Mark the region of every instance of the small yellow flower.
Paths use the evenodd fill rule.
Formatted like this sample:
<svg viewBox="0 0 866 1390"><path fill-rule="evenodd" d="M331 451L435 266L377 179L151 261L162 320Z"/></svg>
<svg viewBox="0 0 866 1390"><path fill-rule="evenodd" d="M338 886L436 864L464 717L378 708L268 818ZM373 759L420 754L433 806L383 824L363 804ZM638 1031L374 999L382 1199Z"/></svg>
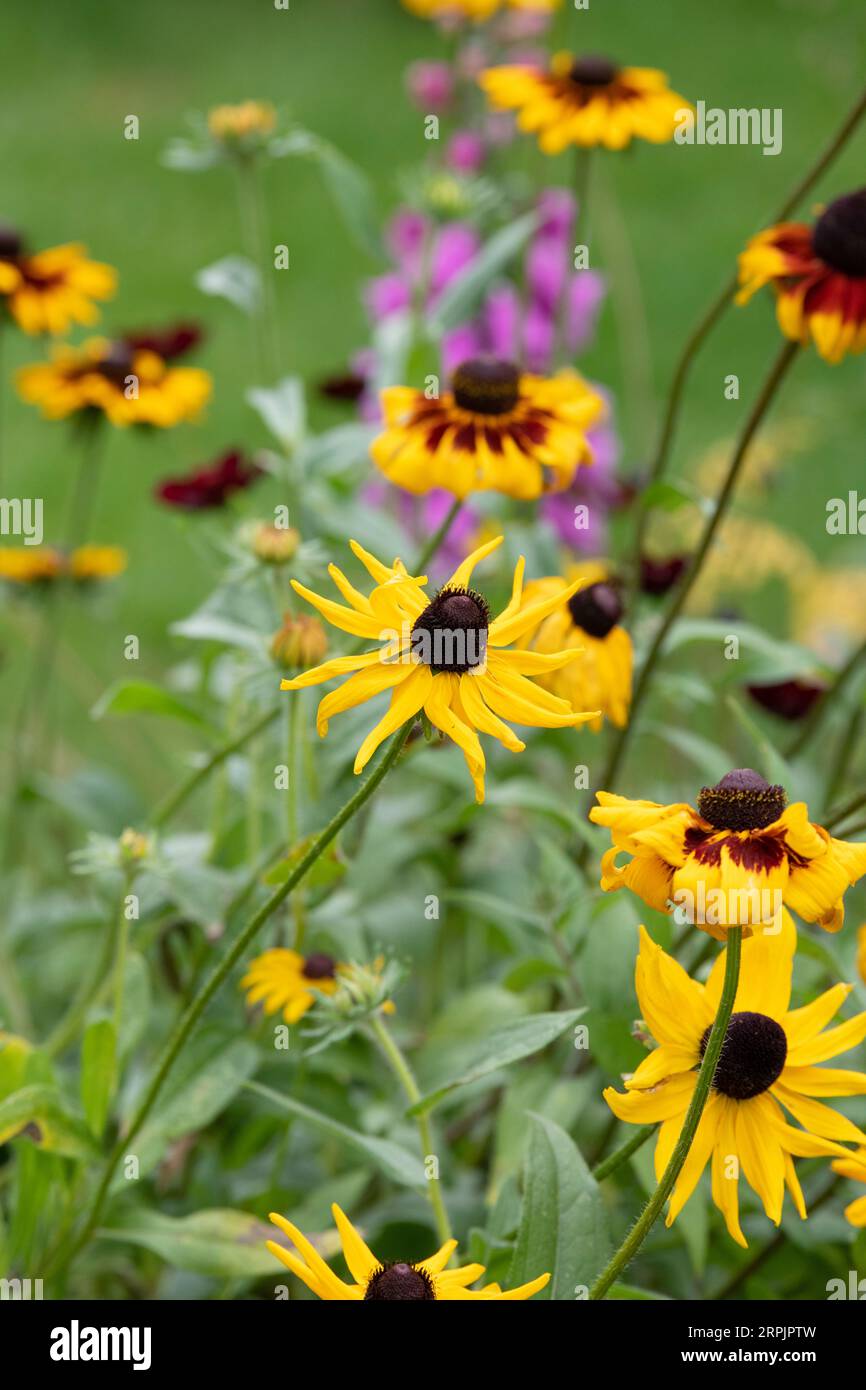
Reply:
<svg viewBox="0 0 866 1390"><path fill-rule="evenodd" d="M451 390L432 400L415 388L398 386L385 389L381 394L385 429L371 444L371 457L390 482L416 494L442 487L461 499L478 490L494 490L526 501L570 486L578 465L592 463L592 453L585 434L606 413L603 399L575 372L564 372L549 380L521 373L515 365L498 359L480 358L465 361L454 371Z"/></svg>
<svg viewBox="0 0 866 1390"><path fill-rule="evenodd" d="M404 6L419 17L435 19L462 16L478 23L488 20L501 10L509 9L527 12L550 13L559 8L563 0L403 0Z"/></svg>
<svg viewBox="0 0 866 1390"><path fill-rule="evenodd" d="M65 561L62 552L50 546L0 547L0 579L9 583L22 586L43 584L56 580L64 573Z"/></svg>
<svg viewBox="0 0 866 1390"><path fill-rule="evenodd" d="M382 742L422 710L432 724L456 743L463 753L480 803L484 798L485 757L477 732L490 734L516 753L526 748L502 719L539 727L568 727L596 718L599 712L575 713L567 702L536 686L528 677L552 670L577 658L574 651L545 654L505 650L577 590L578 582L551 598L529 605L523 598L523 557L516 566L511 599L499 617L492 621L485 596L468 586L475 566L502 542L501 536L472 552L431 600L423 590L427 577L411 577L398 558L388 567L352 540L351 548L376 583L369 597L358 591L334 564L328 572L348 607L319 596L294 580L293 587L332 625L355 636L385 644L372 651L334 659L280 685L283 690L296 690L354 672L350 679L320 702L317 713L318 733L325 736L331 716L361 704L386 690L391 692L389 710L362 742L353 769L358 775Z"/></svg>
<svg viewBox="0 0 866 1390"><path fill-rule="evenodd" d="M8 235L0 232L0 304L4 301L11 316L26 334L64 335L75 324L92 325L100 316L94 301L111 299L117 291L117 273L110 265L88 260L85 247L77 242L51 248L31 255L25 254L17 239L10 241Z"/></svg>
<svg viewBox="0 0 866 1390"><path fill-rule="evenodd" d="M517 123L522 131L537 134L540 148L545 154L555 155L572 145L587 148L601 146L614 150L624 149L635 137L654 143L667 143L673 138L680 113L691 109L689 102L668 87L665 74L652 68L620 67L605 57L587 56L576 58L565 52L554 54L549 71L543 72L531 66L507 65L487 69L478 79L493 108L517 111Z"/></svg>
<svg viewBox="0 0 866 1390"><path fill-rule="evenodd" d="M344 1257L353 1281L349 1284L340 1279L322 1258L314 1246L293 1224L277 1213L270 1213L270 1219L296 1247L296 1255L274 1240L265 1242L271 1253L323 1301L524 1301L546 1286L551 1275L545 1273L529 1283L505 1292L495 1283L472 1291L468 1286L483 1276L486 1268L478 1263L451 1269L445 1268L457 1245L457 1240L449 1240L433 1255L420 1262L380 1262L339 1207L335 1203L331 1209L339 1234Z"/></svg>
<svg viewBox="0 0 866 1390"><path fill-rule="evenodd" d="M274 131L276 124L276 112L271 104L253 100L234 105L224 104L211 109L208 115L208 126L211 133L217 139L228 142L247 140L251 137L260 137L269 135Z"/></svg>
<svg viewBox="0 0 866 1390"><path fill-rule="evenodd" d="M576 708L597 707L618 728L627 723L632 687L633 650L630 635L620 624L622 604L616 587L607 581L603 567L584 564L569 566L565 578L551 577L532 582L525 588L526 603L555 594L563 594L573 580L580 580L582 586L521 640L520 646L534 652L544 653L574 649L577 658L562 668L538 677L538 683ZM594 731L600 730L603 720L600 716L589 724Z"/></svg>
<svg viewBox="0 0 866 1390"><path fill-rule="evenodd" d="M866 188L834 200L811 226L801 223L782 223L766 229L751 240L739 259L740 288L736 303L745 304L761 289L769 284L775 292L778 326L785 337L806 347L812 341L821 357L829 363L838 363L847 355L866 351Z"/></svg>
<svg viewBox="0 0 866 1390"><path fill-rule="evenodd" d="M175 367L151 350L137 349L123 340L113 342L102 338L88 340L80 347L58 346L50 362L21 368L16 376L18 392L26 402L39 406L46 419L62 419L86 410L101 412L114 426L145 425L166 428L196 418L211 396L212 384L209 374L199 368Z"/></svg>
<svg viewBox="0 0 866 1390"><path fill-rule="evenodd" d="M844 894L866 871L866 844L844 842L809 820L807 806L801 802L788 806L784 787L769 784L751 769L736 769L699 794L697 811L685 803L662 805L601 792L589 818L610 829L614 847L603 856L601 886L606 892L629 886L645 903L664 913L678 906L687 919L722 941L729 926L742 926L748 936L755 927L778 922L782 903L803 918L835 933L844 923ZM621 852L631 857L621 868L616 861Z"/></svg>
<svg viewBox="0 0 866 1390"><path fill-rule="evenodd" d="M75 581L85 582L108 579L116 577L125 571L128 561L127 554L121 547L113 546L85 545L72 551L69 560L69 573Z"/></svg>
<svg viewBox="0 0 866 1390"><path fill-rule="evenodd" d="M330 956L319 951L305 957L295 951L282 948L271 948L252 961L240 987L247 991L247 1004L251 1006L261 1003L267 1016L282 1010L284 1021L290 1024L297 1022L315 1003L317 993L332 994L337 987L337 973L341 966Z"/></svg>
<svg viewBox="0 0 866 1390"><path fill-rule="evenodd" d="M796 931L787 912L780 934L754 935L743 943L740 982L710 1095L686 1161L672 1193L667 1218L669 1227L694 1191L707 1163L711 1161L713 1201L723 1213L730 1236L743 1247L748 1246L739 1225L738 1200L739 1172L758 1195L770 1220L779 1226L786 1186L802 1219L808 1215L792 1158L829 1155L849 1161L841 1142L866 1143L866 1136L851 1121L816 1098L866 1094L866 1073L816 1066L858 1045L866 1035L866 1012L824 1031L852 988L840 983L801 1008L789 1010ZM678 1140L720 998L725 968L725 952L720 952L706 985L693 979L641 929L635 985L642 1014L658 1044L626 1081L625 1095L609 1087L603 1094L614 1115L628 1124L660 1124L655 1154L656 1176L660 1178ZM783 1106L803 1128L789 1125Z"/></svg>
<svg viewBox="0 0 866 1390"><path fill-rule="evenodd" d="M866 1184L866 1146L863 1147L846 1159L833 1161L832 1167L835 1172L843 1177ZM845 1216L852 1225L859 1228L866 1227L866 1193L849 1204L845 1209Z"/></svg>
<svg viewBox="0 0 866 1390"><path fill-rule="evenodd" d="M276 664L286 670L294 671L322 662L328 648L327 634L318 619L306 614L293 618L291 614L285 614L282 628L273 637L270 647L270 653Z"/></svg>

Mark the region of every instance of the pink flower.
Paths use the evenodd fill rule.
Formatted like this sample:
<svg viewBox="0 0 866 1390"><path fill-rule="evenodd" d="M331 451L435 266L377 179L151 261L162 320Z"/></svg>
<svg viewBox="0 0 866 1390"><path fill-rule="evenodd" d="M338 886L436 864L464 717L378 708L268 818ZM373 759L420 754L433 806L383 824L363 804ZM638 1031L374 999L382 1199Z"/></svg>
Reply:
<svg viewBox="0 0 866 1390"><path fill-rule="evenodd" d="M445 225L439 233L433 251L430 281L430 291L431 301L435 300L447 286L469 263L477 253L479 245L478 235L472 227L464 223L454 222Z"/></svg>
<svg viewBox="0 0 866 1390"><path fill-rule="evenodd" d="M449 142L446 150L445 161L448 166L458 172L468 174L476 173L483 166L486 156L486 148L482 137L473 131L463 130L454 133Z"/></svg>
<svg viewBox="0 0 866 1390"><path fill-rule="evenodd" d="M410 208L401 208L393 216L386 227L385 240L390 253L400 269L414 278L417 274L420 268L424 243L428 228L428 221L422 213Z"/></svg>
<svg viewBox="0 0 866 1390"><path fill-rule="evenodd" d="M597 272L588 269L576 272L572 276L566 289L566 306L564 336L566 346L572 354L583 349L594 336L599 312L606 290L604 278Z"/></svg>
<svg viewBox="0 0 866 1390"><path fill-rule="evenodd" d="M509 282L496 288L489 293L484 308L484 326L489 342L489 350L494 356L513 361L520 357L519 338L521 311L520 299L517 289Z"/></svg>
<svg viewBox="0 0 866 1390"><path fill-rule="evenodd" d="M406 85L409 95L415 106L425 113L435 113L444 111L450 106L454 93L454 80L451 68L447 63L421 60L411 64L406 73Z"/></svg>
<svg viewBox="0 0 866 1390"><path fill-rule="evenodd" d="M369 314L377 322L407 308L411 302L411 288L403 276L396 272L390 272L367 282L364 291L364 301Z"/></svg>

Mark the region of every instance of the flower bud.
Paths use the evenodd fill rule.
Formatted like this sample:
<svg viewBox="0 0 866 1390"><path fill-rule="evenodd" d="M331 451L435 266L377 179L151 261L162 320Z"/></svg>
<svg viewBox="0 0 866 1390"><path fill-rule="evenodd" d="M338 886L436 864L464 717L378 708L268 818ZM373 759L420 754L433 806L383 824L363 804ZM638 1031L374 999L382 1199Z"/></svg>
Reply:
<svg viewBox="0 0 866 1390"><path fill-rule="evenodd" d="M292 560L296 553L301 539L299 532L293 527L280 527L266 523L260 523L253 532L251 542L254 554L264 563L274 565L282 565Z"/></svg>
<svg viewBox="0 0 866 1390"><path fill-rule="evenodd" d="M324 628L317 618L303 614L296 618L286 613L282 628L274 635L270 645L270 655L277 665L286 670L306 669L321 663L327 651L328 641Z"/></svg>

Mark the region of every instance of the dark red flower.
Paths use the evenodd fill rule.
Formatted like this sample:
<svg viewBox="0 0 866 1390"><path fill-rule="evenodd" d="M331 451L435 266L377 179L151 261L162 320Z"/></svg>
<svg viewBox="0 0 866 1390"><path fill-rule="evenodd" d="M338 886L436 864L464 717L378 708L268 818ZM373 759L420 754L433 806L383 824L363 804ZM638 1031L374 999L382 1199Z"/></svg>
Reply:
<svg viewBox="0 0 866 1390"><path fill-rule="evenodd" d="M673 556L663 560L654 559L648 556L642 556L640 563L640 585L642 592L652 595L662 595L672 588L682 575L687 563L687 558L683 556Z"/></svg>
<svg viewBox="0 0 866 1390"><path fill-rule="evenodd" d="M192 511L214 509L224 506L231 495L252 485L264 471L251 462L247 462L238 450L227 453L211 465L179 478L167 479L155 486L154 493L158 500L183 510Z"/></svg>
<svg viewBox="0 0 866 1390"><path fill-rule="evenodd" d="M780 682L764 684L753 684L748 686L748 692L752 699L763 708L783 719L793 722L806 716L825 690L824 686L817 682L794 679Z"/></svg>
<svg viewBox="0 0 866 1390"><path fill-rule="evenodd" d="M327 399L354 402L360 399L367 387L367 383L364 377L359 374L348 372L342 375L336 375L322 380L318 385L318 389L321 395Z"/></svg>
<svg viewBox="0 0 866 1390"><path fill-rule="evenodd" d="M152 351L168 361L182 356L200 343L204 335L201 326L192 322L179 322L164 329L144 330L123 334L121 339L133 349Z"/></svg>

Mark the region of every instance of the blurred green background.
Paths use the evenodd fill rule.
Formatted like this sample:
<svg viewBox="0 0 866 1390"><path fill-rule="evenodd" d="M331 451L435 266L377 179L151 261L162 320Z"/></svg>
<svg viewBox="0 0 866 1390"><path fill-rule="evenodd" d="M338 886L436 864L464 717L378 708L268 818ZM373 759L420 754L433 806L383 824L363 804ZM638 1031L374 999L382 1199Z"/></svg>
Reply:
<svg viewBox="0 0 866 1390"><path fill-rule="evenodd" d="M157 680L181 650L166 626L189 612L213 583L213 562L195 536L204 519L178 520L151 500L154 480L205 462L233 443L251 449L267 443L263 426L242 397L255 380L250 325L230 304L204 297L193 285L196 270L243 247L229 170L184 175L162 167L159 157L171 136L185 133L185 115L218 103L259 97L342 148L371 178L384 216L397 200L399 176L426 155L421 118L404 96L405 65L447 51L436 29L406 13L396 0L293 0L287 13L264 0L150 0L146 6L34 0L8 8L3 21L4 71L0 133L4 178L0 217L22 228L33 248L78 238L120 270L120 291L99 325L110 331L200 317L209 336L197 359L215 375L215 397L201 424L148 436L113 431L92 539L127 546L131 566L110 603L71 617L57 667L67 765L88 754L122 765L129 729L91 724L87 712L105 685L130 673L121 653L124 635L135 632L142 645L136 676ZM677 91L709 105L783 108L784 151L771 159L758 148L644 147L604 161L631 236L646 305L656 395L663 391L686 332L729 273L736 253L805 171L852 103L866 71L862 0L738 0L715 6L684 0L594 0L588 11L561 13L556 36L575 48L665 69ZM270 233L291 248L291 271L277 278L286 368L312 381L339 368L367 336L359 282L379 268L350 242L314 170L297 160L282 160L267 172ZM864 367L855 359L831 369L809 352L786 387L780 410L815 421L814 437L780 474L768 518L792 529L836 565L854 558L858 539L829 539L824 528L826 499L855 487L863 469ZM723 376L738 373L744 400L752 395L778 342L769 295L729 315L695 371L673 472L687 474L702 449L735 430L744 409L723 399ZM47 423L13 396L11 370L43 355L43 343L9 332L3 342L4 493L45 498L47 541L61 530L73 463L67 426ZM27 610L18 602L5 609L0 698L8 711L26 668ZM622 356L610 303L595 347L582 365L622 397ZM815 196L834 196L864 182L866 131L861 131ZM623 471L639 470L651 449L645 412L620 399L627 442ZM141 769L152 790L165 785L168 747L136 724L136 736L149 740ZM569 182L572 163L565 157L544 163L549 183ZM124 117L139 116L140 140L123 139ZM345 413L319 405L317 423L338 422ZM780 635L787 621L780 606L768 619ZM518 167L528 156L523 144L511 156ZM253 492L242 506L262 511Z"/></svg>

